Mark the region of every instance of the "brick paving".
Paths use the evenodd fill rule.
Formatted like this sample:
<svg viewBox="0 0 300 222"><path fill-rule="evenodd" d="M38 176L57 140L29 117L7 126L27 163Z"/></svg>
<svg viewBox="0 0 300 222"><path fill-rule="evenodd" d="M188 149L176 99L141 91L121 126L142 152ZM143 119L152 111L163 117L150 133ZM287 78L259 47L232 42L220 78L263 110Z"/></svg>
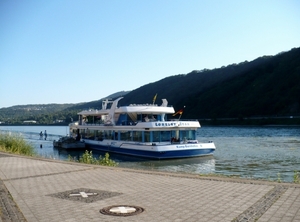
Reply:
<svg viewBox="0 0 300 222"><path fill-rule="evenodd" d="M116 167L107 167L81 164L59 161L25 157L0 153L0 222L17 221L42 222L101 221L173 221L208 221L212 222L241 221L257 221L261 222L272 221L300 221L300 185L262 181L215 177L206 177L195 175L133 170ZM113 216L100 213L101 209L114 205L127 206L137 206L143 208L144 212L130 216ZM104 198L95 198L90 201L78 201L66 197L66 192L77 191L84 189L88 192L100 192L104 195L109 194L119 194L117 195L109 195Z"/></svg>

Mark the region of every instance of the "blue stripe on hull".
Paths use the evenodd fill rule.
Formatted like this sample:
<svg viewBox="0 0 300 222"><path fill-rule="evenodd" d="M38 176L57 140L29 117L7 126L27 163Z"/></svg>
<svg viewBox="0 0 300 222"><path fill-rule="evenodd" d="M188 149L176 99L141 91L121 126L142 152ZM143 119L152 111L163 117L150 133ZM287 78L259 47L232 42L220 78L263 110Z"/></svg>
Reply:
<svg viewBox="0 0 300 222"><path fill-rule="evenodd" d="M148 151L120 148L112 147L102 146L90 144L86 144L87 147L91 149L96 150L113 153L135 156L154 159L163 159L182 158L195 157L208 155L212 155L215 150L216 149L204 149L192 150L188 149L184 150L178 150L162 152Z"/></svg>

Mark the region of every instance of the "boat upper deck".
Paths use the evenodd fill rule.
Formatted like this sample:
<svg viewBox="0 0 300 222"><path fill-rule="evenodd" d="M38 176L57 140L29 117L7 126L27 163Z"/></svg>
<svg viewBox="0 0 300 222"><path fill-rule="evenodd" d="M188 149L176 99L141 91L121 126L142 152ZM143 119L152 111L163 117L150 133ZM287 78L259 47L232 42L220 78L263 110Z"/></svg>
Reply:
<svg viewBox="0 0 300 222"><path fill-rule="evenodd" d="M154 115L163 114L172 114L175 112L173 107L172 106L168 106L166 107L149 104L142 105L136 104L132 104L128 106L124 106L116 108L114 111L115 114L128 113L147 114L156 114ZM99 110L95 109L96 110L89 109L91 110L85 110L78 113L79 115L90 116L108 115L111 111L111 109L103 109Z"/></svg>
<svg viewBox="0 0 300 222"><path fill-rule="evenodd" d="M102 110L86 110L78 113L79 115L79 121L78 125L83 126L114 126L129 127L127 126L138 128L149 128L178 127L200 127L198 120L188 121L189 120L184 121L180 120L182 112L180 113L180 117L177 119L172 118L171 120L167 120L167 114L173 114L173 116L177 114L172 106L168 106L168 102L166 99L162 99L162 103L159 107L157 104L133 104L126 106L117 107L118 102L122 97L114 101L105 100L102 105Z"/></svg>

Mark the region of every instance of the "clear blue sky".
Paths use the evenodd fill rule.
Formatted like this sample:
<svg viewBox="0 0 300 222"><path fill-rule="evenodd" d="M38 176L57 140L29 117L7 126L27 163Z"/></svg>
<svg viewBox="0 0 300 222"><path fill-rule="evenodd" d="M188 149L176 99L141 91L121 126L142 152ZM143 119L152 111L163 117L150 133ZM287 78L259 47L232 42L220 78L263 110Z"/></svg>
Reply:
<svg viewBox="0 0 300 222"><path fill-rule="evenodd" d="M173 75L189 73L193 70L211 69L251 60L264 55L273 55L300 46L300 0L251 0L247 1L235 0L192 0L153 0L149 1L133 0L51 0L47 1L35 0L0 0L0 108L14 105L87 102L100 99L118 91L133 90L141 86Z"/></svg>

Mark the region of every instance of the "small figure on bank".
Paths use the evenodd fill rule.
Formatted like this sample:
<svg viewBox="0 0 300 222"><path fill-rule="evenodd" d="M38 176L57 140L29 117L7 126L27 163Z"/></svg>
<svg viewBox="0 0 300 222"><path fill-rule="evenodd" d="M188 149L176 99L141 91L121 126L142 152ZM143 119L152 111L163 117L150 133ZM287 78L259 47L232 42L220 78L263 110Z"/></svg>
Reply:
<svg viewBox="0 0 300 222"><path fill-rule="evenodd" d="M40 139L42 139L43 135L42 130L40 133Z"/></svg>
<svg viewBox="0 0 300 222"><path fill-rule="evenodd" d="M46 129L44 133L45 137L45 141L47 138L47 134Z"/></svg>

